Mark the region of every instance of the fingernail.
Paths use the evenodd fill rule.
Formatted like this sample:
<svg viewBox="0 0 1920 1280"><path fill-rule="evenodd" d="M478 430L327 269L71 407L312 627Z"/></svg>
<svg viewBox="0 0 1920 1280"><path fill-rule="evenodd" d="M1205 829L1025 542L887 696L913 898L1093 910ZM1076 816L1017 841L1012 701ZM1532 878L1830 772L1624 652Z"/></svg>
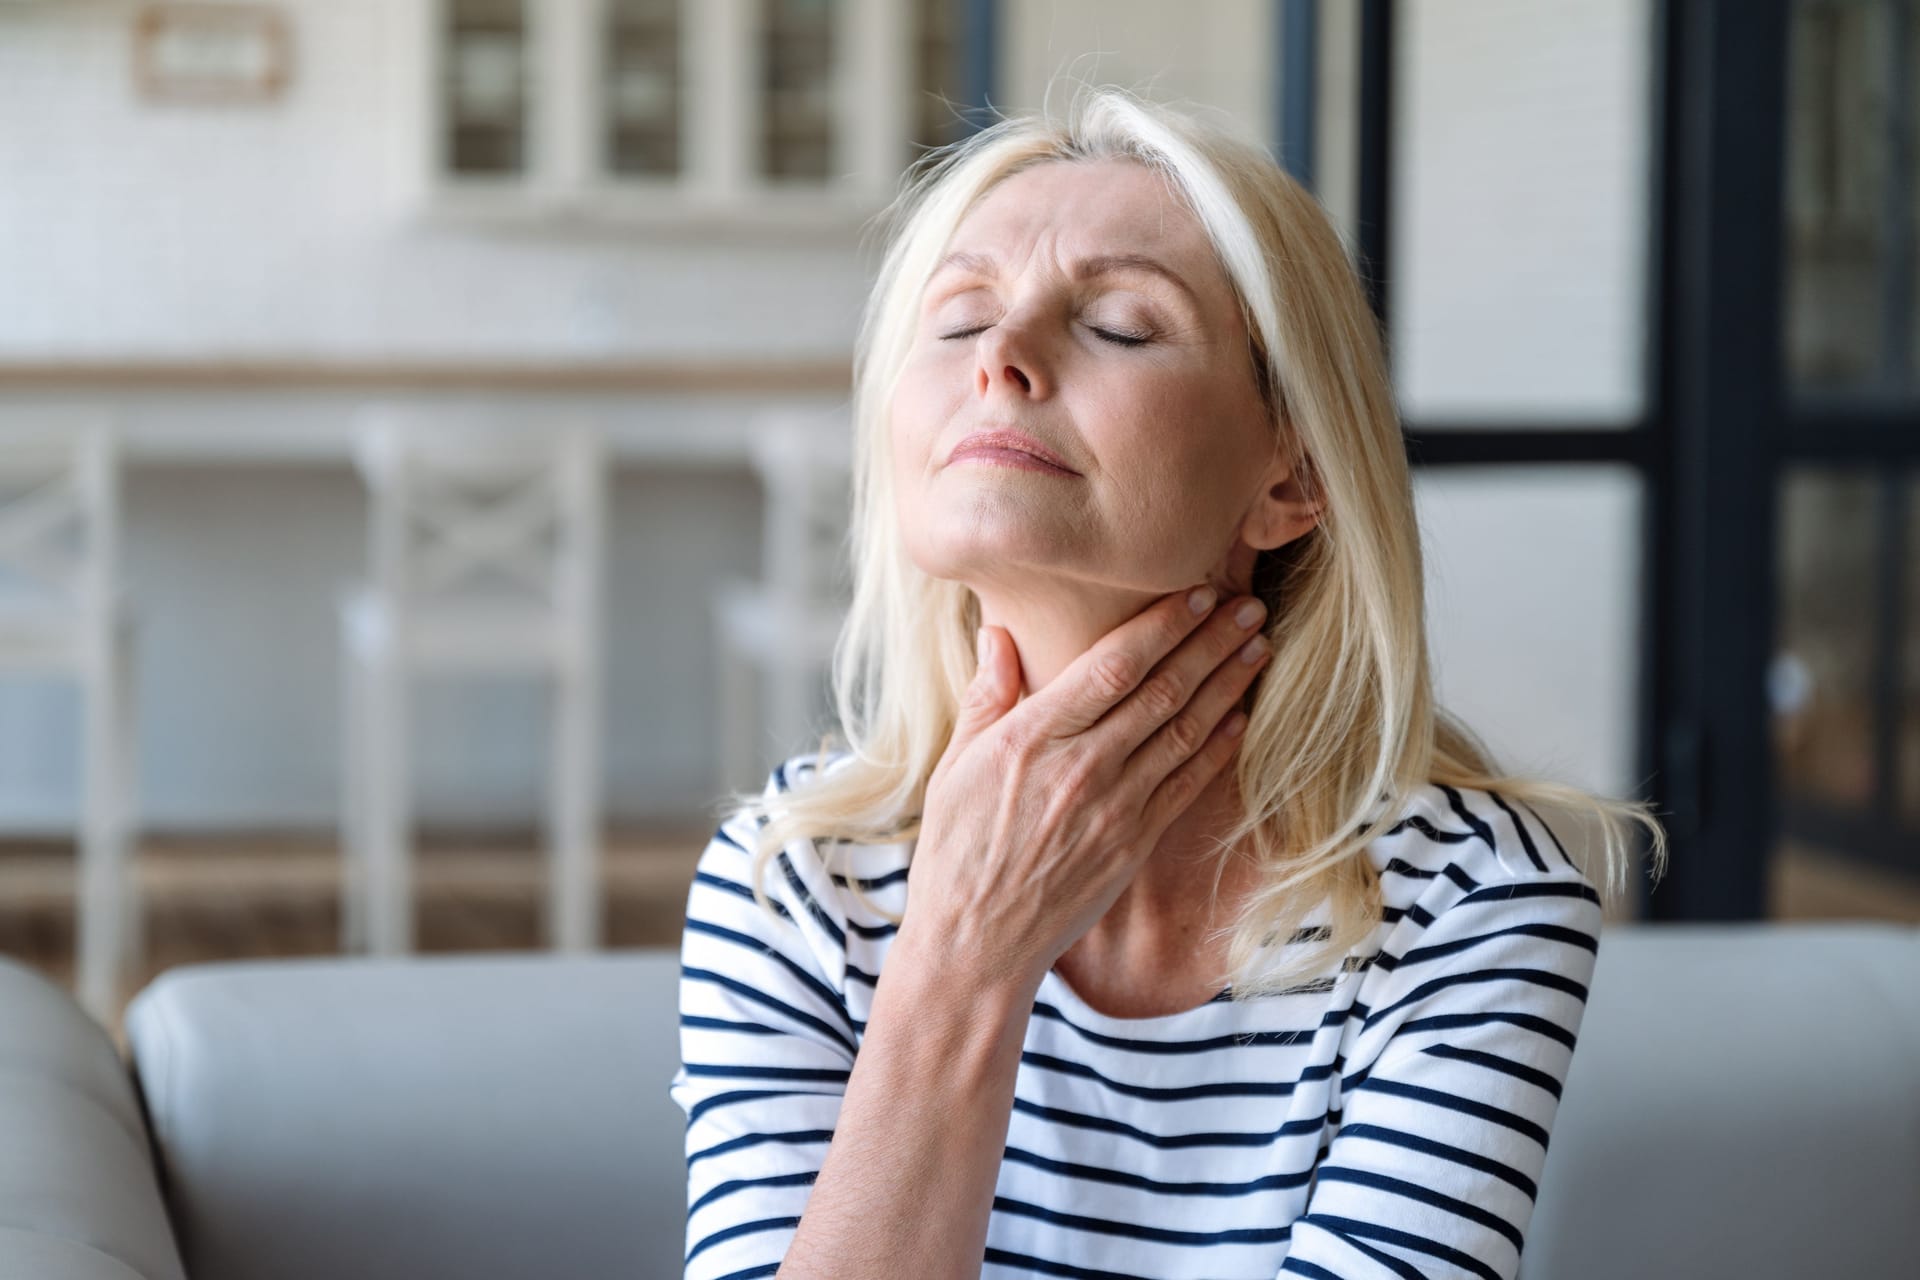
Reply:
<svg viewBox="0 0 1920 1280"><path fill-rule="evenodd" d="M1189 596L1189 605L1192 612L1197 615L1202 615L1212 608L1217 598L1216 592L1209 586L1203 586L1194 590Z"/></svg>
<svg viewBox="0 0 1920 1280"><path fill-rule="evenodd" d="M1235 617L1238 624L1243 627L1249 627L1259 620L1264 613L1264 605L1259 601L1250 599L1242 604L1236 612Z"/></svg>
<svg viewBox="0 0 1920 1280"><path fill-rule="evenodd" d="M1248 722L1248 718L1245 713L1236 711L1227 722L1225 732L1228 737L1237 737L1243 732Z"/></svg>
<svg viewBox="0 0 1920 1280"><path fill-rule="evenodd" d="M1245 644L1240 651L1240 658L1242 662L1251 664L1257 661L1266 650L1267 644L1265 637L1257 635Z"/></svg>

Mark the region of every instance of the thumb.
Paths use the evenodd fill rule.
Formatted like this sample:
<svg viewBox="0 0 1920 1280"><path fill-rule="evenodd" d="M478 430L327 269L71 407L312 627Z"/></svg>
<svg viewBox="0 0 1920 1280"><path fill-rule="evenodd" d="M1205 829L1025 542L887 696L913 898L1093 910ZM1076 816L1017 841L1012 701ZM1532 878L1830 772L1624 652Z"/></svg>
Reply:
<svg viewBox="0 0 1920 1280"><path fill-rule="evenodd" d="M977 632L979 659L974 679L966 691L955 736L970 738L1004 714L1014 700L1009 694L1017 682L1009 678L1008 643L1001 629L982 625Z"/></svg>

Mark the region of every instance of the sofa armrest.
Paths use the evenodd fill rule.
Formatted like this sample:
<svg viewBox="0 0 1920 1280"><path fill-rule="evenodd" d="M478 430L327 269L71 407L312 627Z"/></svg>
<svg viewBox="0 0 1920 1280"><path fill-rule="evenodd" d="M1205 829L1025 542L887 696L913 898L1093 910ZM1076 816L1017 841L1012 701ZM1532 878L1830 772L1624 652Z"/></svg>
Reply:
<svg viewBox="0 0 1920 1280"><path fill-rule="evenodd" d="M58 1280L186 1280L154 1168L143 1111L120 1055L108 1033L53 982L19 962L0 957L0 1149L0 1276Z"/></svg>

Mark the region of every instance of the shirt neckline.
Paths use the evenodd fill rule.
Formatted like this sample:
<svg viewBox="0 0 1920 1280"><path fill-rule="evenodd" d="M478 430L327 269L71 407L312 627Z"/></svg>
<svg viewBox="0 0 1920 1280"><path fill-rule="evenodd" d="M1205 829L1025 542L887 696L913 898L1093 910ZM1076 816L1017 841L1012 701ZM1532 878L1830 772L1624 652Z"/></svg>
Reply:
<svg viewBox="0 0 1920 1280"><path fill-rule="evenodd" d="M1145 1028L1174 1025L1190 1021L1218 1005L1229 1003L1230 987L1224 987L1200 1005L1170 1013L1133 1017L1111 1015L1095 1009L1085 1002L1056 970L1049 968L1043 977L1039 994L1058 1007L1071 1011L1079 1020L1116 1028Z"/></svg>

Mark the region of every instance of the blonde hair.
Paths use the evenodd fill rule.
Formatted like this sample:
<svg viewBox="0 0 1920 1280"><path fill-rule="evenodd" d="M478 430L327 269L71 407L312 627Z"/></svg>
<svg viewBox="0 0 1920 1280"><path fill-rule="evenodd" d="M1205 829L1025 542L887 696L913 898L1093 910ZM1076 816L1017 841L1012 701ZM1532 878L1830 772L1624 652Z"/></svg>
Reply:
<svg viewBox="0 0 1920 1280"><path fill-rule="evenodd" d="M1315 528L1258 560L1252 589L1268 603L1272 661L1251 692L1248 726L1233 765L1245 809L1221 850L1245 843L1261 874L1230 930L1228 981L1235 999L1292 989L1365 943L1380 921L1380 880L1364 848L1396 825L1414 791L1434 783L1489 791L1521 805L1557 808L1597 819L1604 832L1603 867L1579 866L1610 906L1625 891L1631 821L1651 835L1656 878L1665 871L1665 832L1644 803L1600 797L1558 782L1505 775L1479 740L1434 701L1425 630L1422 553L1405 450L1379 326L1337 232L1319 202L1256 146L1121 88L1083 85L1060 122L1042 112L1011 117L919 158L877 224L891 233L858 333L852 402L854 463L849 549L855 590L832 660L833 701L850 755L829 771L830 733L805 784L725 799L754 818L753 894L777 918L761 883L768 863L794 838L819 839L829 861L840 844L884 844L917 838L926 782L952 736L964 690L974 676L978 599L964 583L927 576L906 555L894 507L886 409L914 336L920 295L955 229L981 196L1009 176L1042 162L1128 159L1160 174L1203 226L1235 291L1250 335L1252 373L1273 416L1274 431L1322 510ZM1295 935L1322 902L1326 928ZM898 924L847 876L864 904Z"/></svg>

